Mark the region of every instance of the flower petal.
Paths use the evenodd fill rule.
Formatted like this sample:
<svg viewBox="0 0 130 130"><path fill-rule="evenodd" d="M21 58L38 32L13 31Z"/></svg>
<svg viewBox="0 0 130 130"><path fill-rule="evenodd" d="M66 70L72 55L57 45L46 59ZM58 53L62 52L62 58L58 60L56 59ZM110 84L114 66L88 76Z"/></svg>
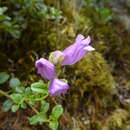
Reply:
<svg viewBox="0 0 130 130"><path fill-rule="evenodd" d="M89 45L90 46L87 46L83 49L89 51L94 51L96 49L94 48L93 47Z"/></svg>
<svg viewBox="0 0 130 130"><path fill-rule="evenodd" d="M69 87L69 85L63 81L59 79L56 78L52 80L49 86L49 94L52 96L58 96L62 94L65 94L67 91Z"/></svg>
<svg viewBox="0 0 130 130"><path fill-rule="evenodd" d="M82 40L83 38L83 37L81 34L77 36L76 41L75 43L67 48L63 51L64 58L62 62L62 65L70 65L74 64L80 60L84 57L87 51L93 51L94 49L93 47L89 46L89 44L91 40L92 39L88 36L86 39Z"/></svg>
<svg viewBox="0 0 130 130"><path fill-rule="evenodd" d="M38 75L39 73L42 77L50 80L54 78L54 76L56 76L55 70L55 66L50 62L47 60L43 58L40 59L35 62L35 65L38 70L37 73L38 71Z"/></svg>
<svg viewBox="0 0 130 130"><path fill-rule="evenodd" d="M80 41L84 39L85 38L82 34L78 34L78 36L77 36L75 41L78 42L76 41Z"/></svg>
<svg viewBox="0 0 130 130"><path fill-rule="evenodd" d="M89 35L86 39L82 40L82 44L89 45L91 41L91 39Z"/></svg>

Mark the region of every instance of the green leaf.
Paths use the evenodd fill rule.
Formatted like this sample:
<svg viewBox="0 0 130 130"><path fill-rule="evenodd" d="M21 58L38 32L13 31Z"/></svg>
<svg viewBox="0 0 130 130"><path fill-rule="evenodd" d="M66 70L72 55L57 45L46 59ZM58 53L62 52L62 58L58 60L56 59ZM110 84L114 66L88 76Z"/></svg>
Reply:
<svg viewBox="0 0 130 130"><path fill-rule="evenodd" d="M3 103L2 110L5 112L9 111L12 106L13 102L12 100L8 99Z"/></svg>
<svg viewBox="0 0 130 130"><path fill-rule="evenodd" d="M106 22L112 19L112 15L110 10L107 8L101 8L101 10L99 10L99 13L101 18L99 18L103 21L101 22Z"/></svg>
<svg viewBox="0 0 130 130"><path fill-rule="evenodd" d="M22 84L21 83L18 78L12 78L9 82L9 86L14 89L17 87L18 87Z"/></svg>
<svg viewBox="0 0 130 130"><path fill-rule="evenodd" d="M38 98L34 95L30 95L27 97L29 104L34 105L35 105L36 101L36 98Z"/></svg>
<svg viewBox="0 0 130 130"><path fill-rule="evenodd" d="M14 112L15 112L19 109L19 105L13 105L11 109L13 113Z"/></svg>
<svg viewBox="0 0 130 130"><path fill-rule="evenodd" d="M5 72L1 72L0 75L0 84L2 84L6 82L9 78L9 75Z"/></svg>
<svg viewBox="0 0 130 130"><path fill-rule="evenodd" d="M12 95L11 93L11 98L14 102L19 104L23 102L23 96L22 95L17 93L13 93Z"/></svg>
<svg viewBox="0 0 130 130"><path fill-rule="evenodd" d="M59 126L58 121L51 121L49 124L49 128L52 130L57 130L58 128L58 124Z"/></svg>
<svg viewBox="0 0 130 130"><path fill-rule="evenodd" d="M39 123L47 122L48 120L46 116L46 115L41 112L42 113L39 113L35 115L30 118L29 122L31 125Z"/></svg>
<svg viewBox="0 0 130 130"><path fill-rule="evenodd" d="M26 87L25 90L24 96L25 94L27 97L31 95L32 95L32 91L30 87Z"/></svg>
<svg viewBox="0 0 130 130"><path fill-rule="evenodd" d="M24 103L24 101L21 105L21 109L22 107L23 109L27 108L27 104Z"/></svg>
<svg viewBox="0 0 130 130"><path fill-rule="evenodd" d="M45 102L47 101L43 101L42 100L41 105L40 111L44 113L46 113L48 111L49 107L49 103Z"/></svg>
<svg viewBox="0 0 130 130"><path fill-rule="evenodd" d="M50 117L52 120L56 120L62 115L63 111L63 109L61 105L57 105L52 109L52 113Z"/></svg>
<svg viewBox="0 0 130 130"><path fill-rule="evenodd" d="M31 89L33 92L42 93L48 93L48 89L46 84L44 84L41 80L38 82L34 82L36 83L31 84Z"/></svg>
<svg viewBox="0 0 130 130"><path fill-rule="evenodd" d="M24 87L16 87L15 90L15 92L22 93L26 90L25 89Z"/></svg>

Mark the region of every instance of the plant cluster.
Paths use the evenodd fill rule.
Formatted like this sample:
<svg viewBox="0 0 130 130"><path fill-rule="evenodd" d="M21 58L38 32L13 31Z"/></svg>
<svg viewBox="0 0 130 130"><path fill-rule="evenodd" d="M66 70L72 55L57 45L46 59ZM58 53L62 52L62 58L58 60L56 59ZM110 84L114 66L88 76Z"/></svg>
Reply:
<svg viewBox="0 0 130 130"><path fill-rule="evenodd" d="M48 96L48 85L46 84L41 80L37 82L33 83L29 86L26 86L20 82L18 78L13 77L9 77L11 76L5 72L1 72L0 75L0 83L1 85L5 83L7 84L8 83L10 88L8 92L7 92L0 90L0 94L6 96L8 99L4 102L2 107L3 111L7 112L8 111L11 109L12 112L15 112L20 109L27 109L28 107L29 106L35 113L36 114L31 117L29 117L29 123L32 125L37 124L48 123L49 128L53 130L55 130L57 129L59 124L58 120L61 115L62 115L63 111L63 110L62 106L57 104L57 105L53 107L51 112L48 113L49 110L50 112L50 105L46 100ZM37 108L36 110L36 106L40 106Z"/></svg>

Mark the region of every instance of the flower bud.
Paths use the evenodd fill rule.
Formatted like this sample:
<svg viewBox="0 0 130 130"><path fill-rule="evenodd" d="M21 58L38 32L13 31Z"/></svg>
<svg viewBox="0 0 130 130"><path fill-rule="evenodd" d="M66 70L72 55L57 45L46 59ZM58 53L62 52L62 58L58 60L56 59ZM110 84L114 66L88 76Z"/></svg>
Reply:
<svg viewBox="0 0 130 130"><path fill-rule="evenodd" d="M63 62L64 56L62 52L57 50L57 51L52 52L49 57L49 62L50 60L53 64L58 65L56 64L61 64L62 60Z"/></svg>

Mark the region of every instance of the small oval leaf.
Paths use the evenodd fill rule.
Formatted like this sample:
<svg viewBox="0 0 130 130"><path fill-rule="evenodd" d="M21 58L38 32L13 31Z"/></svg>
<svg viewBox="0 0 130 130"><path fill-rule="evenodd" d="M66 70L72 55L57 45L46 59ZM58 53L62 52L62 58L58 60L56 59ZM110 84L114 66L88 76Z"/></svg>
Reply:
<svg viewBox="0 0 130 130"><path fill-rule="evenodd" d="M19 106L17 105L13 105L11 109L13 111L11 112L16 112L19 108Z"/></svg>
<svg viewBox="0 0 130 130"><path fill-rule="evenodd" d="M48 111L49 107L49 103L45 102L47 101L43 101L42 100L41 105L40 111L44 113L46 113Z"/></svg>
<svg viewBox="0 0 130 130"><path fill-rule="evenodd" d="M57 130L58 128L58 124L59 126L58 121L51 121L49 124L49 128L52 130Z"/></svg>
<svg viewBox="0 0 130 130"><path fill-rule="evenodd" d="M3 103L2 110L5 112L9 111L12 106L13 102L12 100L8 99Z"/></svg>
<svg viewBox="0 0 130 130"><path fill-rule="evenodd" d="M61 105L56 105L52 110L51 119L54 120L58 120L58 118L62 115L63 111L63 109Z"/></svg>
<svg viewBox="0 0 130 130"><path fill-rule="evenodd" d="M2 84L6 82L9 78L9 75L5 72L1 72L0 75L0 84Z"/></svg>
<svg viewBox="0 0 130 130"><path fill-rule="evenodd" d="M19 87L21 83L18 78L12 78L9 82L9 86L14 89L17 87Z"/></svg>

